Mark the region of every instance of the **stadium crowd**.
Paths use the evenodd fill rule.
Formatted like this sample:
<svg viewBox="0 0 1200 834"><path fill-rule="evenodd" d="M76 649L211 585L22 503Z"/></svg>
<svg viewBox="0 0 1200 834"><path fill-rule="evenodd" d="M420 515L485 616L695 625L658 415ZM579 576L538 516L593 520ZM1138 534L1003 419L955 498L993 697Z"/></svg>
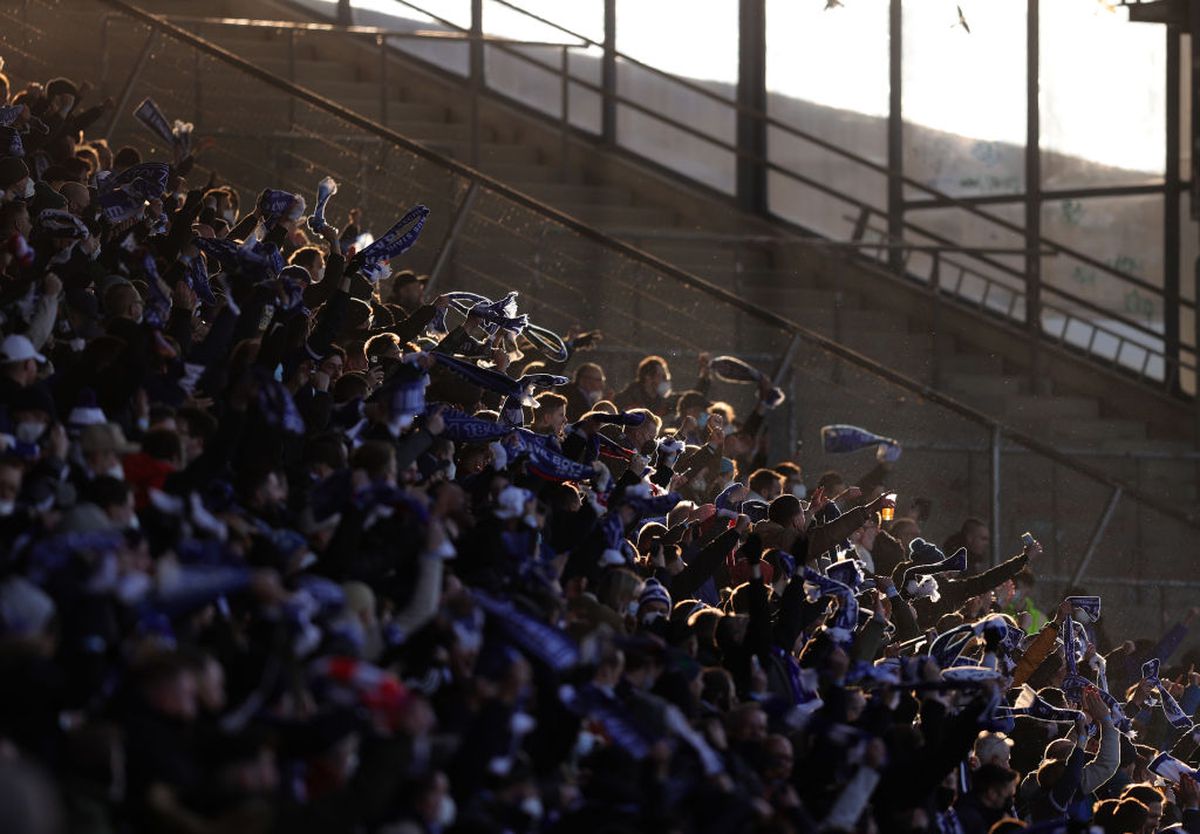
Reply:
<svg viewBox="0 0 1200 834"><path fill-rule="evenodd" d="M781 396L765 375L732 357L698 357L686 391L663 356L646 356L620 390L586 352L599 333L555 336L517 312L518 301L451 292L426 298L426 279L402 268L426 215L419 209L373 241L355 212L340 231L324 218L336 184L323 180L312 212L302 196L266 189L252 206L196 168L182 129L169 164L87 135L111 102L84 109L88 90L60 77L16 91L0 84L0 775L0 829L23 832L851 832L1200 831L1199 675L1180 650L1196 611L1155 642L1109 641L1097 596L1038 601L1034 577L1042 548L1029 536L1010 559L991 566L988 525L969 518L941 548L922 537L920 513L896 505L889 490L903 485L898 444L848 426L830 427L831 439L880 448L864 477L805 473L800 460L768 460L764 425ZM715 376L747 383L744 414L710 397Z"/></svg>

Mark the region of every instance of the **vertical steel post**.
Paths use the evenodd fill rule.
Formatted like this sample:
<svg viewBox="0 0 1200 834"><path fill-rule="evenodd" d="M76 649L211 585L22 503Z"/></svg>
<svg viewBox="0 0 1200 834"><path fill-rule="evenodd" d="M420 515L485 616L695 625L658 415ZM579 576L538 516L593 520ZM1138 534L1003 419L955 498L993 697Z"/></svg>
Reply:
<svg viewBox="0 0 1200 834"><path fill-rule="evenodd" d="M478 196L479 187L477 181L472 181L462 201L457 208L454 216L431 269L429 281L426 286L426 293L432 297L436 286L450 261L454 247Z"/></svg>
<svg viewBox="0 0 1200 834"><path fill-rule="evenodd" d="M1078 584L1090 563L1122 496L1122 487L1116 486L1110 495L1109 499L1097 523L1089 540L1087 548L1079 564L1073 574L1070 583L1073 586Z"/></svg>
<svg viewBox="0 0 1200 834"><path fill-rule="evenodd" d="M1027 114L1025 160L1025 183L1024 217L1025 221L1026 325L1030 335L1030 366L1031 392L1041 394L1040 375L1041 303L1041 256L1040 252L1041 200L1039 78L1040 67L1039 6L1040 0L1027 0L1026 54L1026 106Z"/></svg>
<svg viewBox="0 0 1200 834"><path fill-rule="evenodd" d="M470 41L469 45L470 99L470 165L478 168L480 157L480 96L485 84L485 59L483 35L483 0L471 0Z"/></svg>
<svg viewBox="0 0 1200 834"><path fill-rule="evenodd" d="M739 204L745 211L762 214L767 212L767 179L765 163L767 156L767 129L762 115L767 111L766 78L766 0L739 0L738 56L739 64L737 88L736 141L737 152L734 161L736 176L736 193Z"/></svg>
<svg viewBox="0 0 1200 834"><path fill-rule="evenodd" d="M890 0L889 19L889 108L887 138L888 185L887 192L887 222L888 236L894 243L904 238L903 161L902 61L903 49L903 19L902 0ZM903 253L894 247L888 254L888 262L891 269L899 273L903 270Z"/></svg>
<svg viewBox="0 0 1200 834"><path fill-rule="evenodd" d="M379 120L381 125L388 126L388 59L386 35L379 34L377 38L377 44L379 48Z"/></svg>
<svg viewBox="0 0 1200 834"><path fill-rule="evenodd" d="M564 185L568 180L568 163L570 120L570 72L568 46L564 45L560 48L560 173Z"/></svg>
<svg viewBox="0 0 1200 834"><path fill-rule="evenodd" d="M992 428L990 443L991 468L990 475L990 494L991 558L993 567L1001 563L1001 486L1001 461L1002 437L999 424L994 424Z"/></svg>
<svg viewBox="0 0 1200 834"><path fill-rule="evenodd" d="M1165 28L1166 46L1166 74L1165 95L1166 131L1164 177L1163 298L1164 344L1165 363L1164 370L1164 385L1171 394L1181 392L1179 361L1181 356L1180 333L1180 253L1181 231L1180 181L1181 103L1181 55L1180 32L1177 26L1167 24Z"/></svg>
<svg viewBox="0 0 1200 834"><path fill-rule="evenodd" d="M603 53L601 71L602 100L601 105L601 137L606 144L615 145L617 140L617 105L616 101L617 83L616 48L617 31L616 0L604 0L604 20Z"/></svg>
<svg viewBox="0 0 1200 834"><path fill-rule="evenodd" d="M105 139L110 140L122 115L127 108L134 88L144 68L158 34L158 30L152 28L134 65L113 110L113 115L105 133Z"/></svg>

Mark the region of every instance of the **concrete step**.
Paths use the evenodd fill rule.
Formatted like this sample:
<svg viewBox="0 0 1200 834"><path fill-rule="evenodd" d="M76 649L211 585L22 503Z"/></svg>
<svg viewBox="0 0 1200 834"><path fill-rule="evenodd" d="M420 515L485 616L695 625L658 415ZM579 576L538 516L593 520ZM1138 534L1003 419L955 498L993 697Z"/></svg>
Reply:
<svg viewBox="0 0 1200 834"><path fill-rule="evenodd" d="M540 162L541 156L537 148L531 146L494 142L481 142L479 149L481 162L485 165L489 163L523 165L536 165ZM428 140L421 143L439 152L462 162L470 162L470 142Z"/></svg>
<svg viewBox="0 0 1200 834"><path fill-rule="evenodd" d="M557 165L541 164L501 162L490 163L485 161L481 166L481 170L491 176L502 181L514 181L519 180L523 182L541 181L548 183L561 181L561 172Z"/></svg>
<svg viewBox="0 0 1200 834"><path fill-rule="evenodd" d="M1031 420L1089 420L1098 419L1100 415L1099 402L1093 398L1064 395L1050 396L1036 396L1021 394L1006 398L1004 412L1013 418Z"/></svg>
<svg viewBox="0 0 1200 834"><path fill-rule="evenodd" d="M633 201L632 195L628 189L614 186L598 186L532 182L530 183L511 183L515 188L553 205L588 203L624 206L630 205Z"/></svg>
<svg viewBox="0 0 1200 834"><path fill-rule="evenodd" d="M958 353L950 355L944 355L939 357L940 370L945 373L982 374L988 374L1003 375L1003 362L999 356L976 353Z"/></svg>
<svg viewBox="0 0 1200 834"><path fill-rule="evenodd" d="M557 203L556 208L587 223L622 230L633 228L648 228L658 225L669 225L674 214L670 209L660 207L632 205L628 206L595 204L582 202Z"/></svg>
<svg viewBox="0 0 1200 834"><path fill-rule="evenodd" d="M955 373L944 373L941 377L942 386L949 392L965 396L1008 397L1028 392L1029 383L1027 379L1013 376L1009 377L1002 376Z"/></svg>
<svg viewBox="0 0 1200 834"><path fill-rule="evenodd" d="M1110 441L1116 439L1138 440L1146 437L1146 424L1140 421L1111 419L1082 419L1080 420L1056 420L1032 421L1033 425L1040 427L1041 431L1054 438L1079 442Z"/></svg>

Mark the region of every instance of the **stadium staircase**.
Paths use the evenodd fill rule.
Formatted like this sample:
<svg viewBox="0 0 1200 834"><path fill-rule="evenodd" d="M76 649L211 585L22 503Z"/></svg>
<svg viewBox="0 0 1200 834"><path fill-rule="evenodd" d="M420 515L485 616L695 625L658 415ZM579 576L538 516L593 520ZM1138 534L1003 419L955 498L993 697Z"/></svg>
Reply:
<svg viewBox="0 0 1200 834"><path fill-rule="evenodd" d="M742 297L804 325L1075 454L1149 452L1165 456L1191 451L1191 409L1070 351L1049 345L1040 351L1038 380L1032 380L1027 332L973 311L942 304L933 322L928 293L862 261L816 246L767 242L755 245L721 239L731 233L779 237L780 227L737 211L727 200L622 154L573 138L565 164L556 122L485 96L478 168L570 215L630 241L673 264L738 292ZM389 84L387 105L380 105L379 62L374 51L330 38L307 38L290 63L288 38L271 30L208 26L203 35L261 65L462 162L471 160L467 86L395 52L388 78L405 79ZM234 14L272 20L314 20L303 9L283 1L191 3L186 0L144 0L146 9L176 16ZM1189 461L1148 461L1143 476L1174 499L1195 503L1195 468ZM240 106L234 90L225 92L233 111Z"/></svg>
<svg viewBox="0 0 1200 834"><path fill-rule="evenodd" d="M441 285L496 293L512 285L530 294L530 306L560 313L554 324L600 324L612 336L602 357L615 380L625 377L642 350L671 355L677 380L688 380L688 353L699 349L736 349L767 368L786 360L800 380L790 400L788 420L814 442L816 429L828 422L857 421L900 436L906 443L905 474L927 485L941 518L988 514L989 433L939 403L939 391L999 419L1169 506L1191 513L1196 508L1196 461L1189 457L1191 407L1076 352L1045 343L1039 347L1039 385L1031 382L1028 331L985 313L938 301L927 290L864 258L806 241L777 225L739 212L727 199L574 134L563 157L561 133L551 120L484 93L480 113L479 169L534 198L734 293L737 299L817 332L929 387L894 386L852 362L801 346L763 325L764 316L631 266L560 225L480 199L477 222L461 238ZM187 103L194 98L198 136L217 139L215 168L243 189L243 200L269 183L309 194L326 171L342 175L354 167L345 147L352 143L331 136L322 152L274 138L292 108L305 108L303 120L333 132L350 130L334 117L251 80L227 63L204 59L203 84L189 91L190 52L162 37L146 51L146 27L106 25L93 4L56 3L52 15L36 0L19 12L45 39L27 48L53 50L46 63L117 98L145 49L147 69L124 102L116 142L139 138L148 145L146 133L127 115L143 94L161 96L169 117L192 118ZM290 3L246 0L140 0L138 3L261 67L459 161L470 159L469 96L463 82L393 51L383 60L364 40L336 34L290 38L268 26L189 25L187 17L313 21ZM1065 586L1083 558L1094 529L1104 533L1088 577L1150 576L1162 569L1152 555L1185 548L1195 535L1192 525L1150 509L1145 499L1125 500L1077 468L1012 445L1003 454L1004 487L998 505L1007 527L999 532L1006 549L1026 526L1052 545L1042 579ZM444 240L461 193L440 193L438 180L410 159L372 146L389 178L345 185L338 212L357 202L387 223L399 207L428 201L435 211L426 238ZM1147 599L1142 589L1121 590L1137 602L1166 606L1193 593L1200 571L1178 572ZM811 468L845 463L823 457L810 444L803 457ZM727 240L730 233L763 241L749 245ZM462 187L443 171L442 191ZM387 73L386 103L380 100L380 73ZM734 335L704 332L704 327L735 329ZM169 56L183 81L167 76ZM538 284L538 276L566 277Z"/></svg>

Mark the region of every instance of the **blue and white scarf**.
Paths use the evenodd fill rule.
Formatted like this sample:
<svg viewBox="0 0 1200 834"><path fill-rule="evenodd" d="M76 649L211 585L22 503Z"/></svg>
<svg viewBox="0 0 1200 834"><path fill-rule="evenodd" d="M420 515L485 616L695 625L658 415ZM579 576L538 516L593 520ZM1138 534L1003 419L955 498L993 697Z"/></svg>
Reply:
<svg viewBox="0 0 1200 834"><path fill-rule="evenodd" d="M311 231L318 235L323 234L328 224L325 217L326 207L331 197L338 192L338 183L327 175L319 182L318 186L316 203L312 214L308 220L308 225Z"/></svg>
<svg viewBox="0 0 1200 834"><path fill-rule="evenodd" d="M714 374L720 379L730 382L763 384L767 379L766 375L739 358L733 356L723 355L712 358L710 366ZM768 408L773 408L783 403L785 399L784 391L777 387L773 387L766 395L762 403Z"/></svg>
<svg viewBox="0 0 1200 834"><path fill-rule="evenodd" d="M467 362L444 353L434 352L430 354L443 366L463 377L473 384L486 390L517 399L526 407L536 407L531 395L535 388L549 388L566 384L569 380L565 377L542 373L528 374L518 379L514 379L498 371L482 368L472 362Z"/></svg>
<svg viewBox="0 0 1200 834"><path fill-rule="evenodd" d="M893 461L899 457L901 447L898 441L878 435L856 426L844 424L834 424L821 427L821 435L823 447L826 453L846 453L873 446L877 446L877 453L882 455L886 461Z"/></svg>
<svg viewBox="0 0 1200 834"><path fill-rule="evenodd" d="M568 670L579 663L579 648L565 632L518 610L512 602L495 598L478 589L471 591L476 602L503 632L507 638L523 652L557 672Z"/></svg>
<svg viewBox="0 0 1200 834"><path fill-rule="evenodd" d="M809 567L804 567L802 574L807 601L814 603L822 597L831 596L838 600L838 609L832 625L828 630L832 638L839 643L848 643L852 641L854 632L858 626L858 615L859 607L852 588L842 583L824 576Z"/></svg>
<svg viewBox="0 0 1200 834"><path fill-rule="evenodd" d="M1046 722L1074 722L1084 716L1079 710L1059 708L1053 706L1040 697L1028 684L1023 684L1020 693L1011 708L1000 708L999 712L1012 717L1023 716Z"/></svg>
<svg viewBox="0 0 1200 834"><path fill-rule="evenodd" d="M442 436L455 442L490 442L501 438L512 432L512 428L491 420L475 417L457 409L444 408L441 415L445 425Z"/></svg>
<svg viewBox="0 0 1200 834"><path fill-rule="evenodd" d="M1142 665L1142 677L1153 687L1157 689L1164 714L1171 725L1178 729L1189 729L1193 723L1190 716L1184 712L1176 700L1162 683L1159 677L1161 663L1159 658L1153 658Z"/></svg>
<svg viewBox="0 0 1200 834"><path fill-rule="evenodd" d="M355 266L373 283L386 277L389 272L387 262L410 249L417 242L430 211L425 205L417 205L410 210L382 236L374 241L355 256Z"/></svg>
<svg viewBox="0 0 1200 834"><path fill-rule="evenodd" d="M134 116L169 148L176 152L181 158L190 152L193 125L176 119L172 125L153 99L146 97L134 111Z"/></svg>

